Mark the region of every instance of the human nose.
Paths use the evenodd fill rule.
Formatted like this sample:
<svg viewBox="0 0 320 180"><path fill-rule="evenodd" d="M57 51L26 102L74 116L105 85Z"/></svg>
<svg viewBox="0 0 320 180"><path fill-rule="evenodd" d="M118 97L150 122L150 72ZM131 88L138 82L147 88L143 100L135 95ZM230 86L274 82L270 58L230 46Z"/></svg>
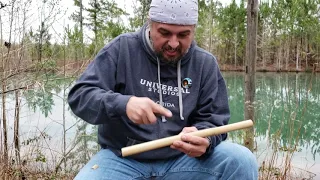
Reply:
<svg viewBox="0 0 320 180"><path fill-rule="evenodd" d="M172 49L173 47L173 49L178 47L179 46L179 42L176 36L172 36L169 41L168 44Z"/></svg>

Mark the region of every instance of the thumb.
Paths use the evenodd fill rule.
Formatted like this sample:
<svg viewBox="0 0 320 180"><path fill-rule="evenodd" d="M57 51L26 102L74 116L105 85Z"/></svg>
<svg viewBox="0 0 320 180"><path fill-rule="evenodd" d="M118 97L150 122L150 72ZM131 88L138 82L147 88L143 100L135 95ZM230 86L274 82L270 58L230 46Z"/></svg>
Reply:
<svg viewBox="0 0 320 180"><path fill-rule="evenodd" d="M152 109L153 113L161 115L168 117L171 117L172 116L172 112L169 110L158 104L154 103L152 106Z"/></svg>

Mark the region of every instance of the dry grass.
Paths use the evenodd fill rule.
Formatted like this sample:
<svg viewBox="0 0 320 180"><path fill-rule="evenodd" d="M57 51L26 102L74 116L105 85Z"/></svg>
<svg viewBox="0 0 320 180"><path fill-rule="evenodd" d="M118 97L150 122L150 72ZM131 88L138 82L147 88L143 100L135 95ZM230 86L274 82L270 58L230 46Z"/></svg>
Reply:
<svg viewBox="0 0 320 180"><path fill-rule="evenodd" d="M33 168L28 169L30 168L23 166L11 166L7 167L3 164L0 164L0 180L50 180L70 180L74 178L74 174L68 173L56 173L53 171L47 171L33 170Z"/></svg>

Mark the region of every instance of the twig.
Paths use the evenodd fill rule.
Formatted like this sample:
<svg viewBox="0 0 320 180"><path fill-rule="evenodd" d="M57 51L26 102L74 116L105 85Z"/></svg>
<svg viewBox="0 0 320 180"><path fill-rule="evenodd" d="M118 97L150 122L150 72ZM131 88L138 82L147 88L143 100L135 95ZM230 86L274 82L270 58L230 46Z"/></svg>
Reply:
<svg viewBox="0 0 320 180"><path fill-rule="evenodd" d="M0 92L0 94L4 94L18 90L27 89L28 86L24 86L26 87L22 87L9 90L8 91Z"/></svg>

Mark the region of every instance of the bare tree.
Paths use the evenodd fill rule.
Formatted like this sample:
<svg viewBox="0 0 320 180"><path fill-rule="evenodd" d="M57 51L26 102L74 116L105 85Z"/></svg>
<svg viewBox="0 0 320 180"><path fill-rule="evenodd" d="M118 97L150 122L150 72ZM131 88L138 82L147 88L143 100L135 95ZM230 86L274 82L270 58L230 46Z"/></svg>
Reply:
<svg viewBox="0 0 320 180"><path fill-rule="evenodd" d="M19 127L20 111L20 107L19 94L19 90L16 90L15 93L16 100L15 103L15 113L14 130L14 143L16 160L17 164L20 164L20 148L19 131Z"/></svg>
<svg viewBox="0 0 320 180"><path fill-rule="evenodd" d="M19 74L19 71L20 73L22 67L20 66L22 65L25 58L25 49L26 51L24 39L25 39L26 30L27 12L28 14L31 5L31 1L24 2L23 0L20 0L18 5L23 7L21 8L22 14L22 31L18 34L22 35L19 49L18 54L17 60L18 62L13 61L14 64L15 62L14 70L14 74ZM15 156L15 160L16 164L20 164L20 138L20 133L19 129L20 127L20 105L21 101L20 96L20 88L19 83L15 85L15 91L14 89L16 101L15 102L15 106L14 127L14 142ZM17 25L19 29L20 24L17 24ZM16 10L19 11L19 8ZM16 13L19 14L19 12Z"/></svg>
<svg viewBox="0 0 320 180"><path fill-rule="evenodd" d="M83 0L74 0L74 5L78 7L79 9L79 11L74 12L71 16L74 21L79 24L80 30L80 52L78 51L75 52L77 53L79 52L81 58L85 57L84 44L84 37L83 31L84 21L83 12L84 8L83 4Z"/></svg>
<svg viewBox="0 0 320 180"><path fill-rule="evenodd" d="M6 82L5 78L7 75L7 68L10 57L11 43L11 37L13 20L14 10L15 0L13 0L10 5L11 5L11 8L9 12L9 23L10 21L9 30L9 41L5 43L6 49L7 47L7 52L5 56L4 53L3 47L1 44L2 56L2 61L0 69L2 71L0 77L2 84L2 92L6 91ZM7 126L6 107L6 94L2 93L2 115L3 135L3 161L6 168L6 166L8 162L8 130ZM3 40L2 31L2 26L1 29L1 40ZM6 6L1 3L1 9ZM0 21L1 25L3 21Z"/></svg>
<svg viewBox="0 0 320 180"><path fill-rule="evenodd" d="M83 5L82 0L79 0L80 6L80 10L79 14L80 16L79 15L80 19L80 28L81 38L80 36L81 40L81 51L80 55L81 54L80 58L83 58L85 55L84 50L84 46L83 31Z"/></svg>
<svg viewBox="0 0 320 180"><path fill-rule="evenodd" d="M246 56L246 60L245 83L245 119L250 119L254 121L254 110L255 88L255 74L256 68L257 50L257 46L258 12L258 0L248 0L247 9L247 35ZM254 129L252 128L247 130L246 129L245 142L245 146L249 148L253 152L254 138Z"/></svg>
<svg viewBox="0 0 320 180"><path fill-rule="evenodd" d="M60 13L57 8L56 8L60 1L61 0L50 0L52 1L45 0L41 0L41 6L39 12L40 21L40 25L38 31L35 35L37 43L37 53L38 57L37 58L38 62L41 62L42 60L43 55L44 51L50 49L50 44L51 34L49 34L49 29L55 20L57 15Z"/></svg>

